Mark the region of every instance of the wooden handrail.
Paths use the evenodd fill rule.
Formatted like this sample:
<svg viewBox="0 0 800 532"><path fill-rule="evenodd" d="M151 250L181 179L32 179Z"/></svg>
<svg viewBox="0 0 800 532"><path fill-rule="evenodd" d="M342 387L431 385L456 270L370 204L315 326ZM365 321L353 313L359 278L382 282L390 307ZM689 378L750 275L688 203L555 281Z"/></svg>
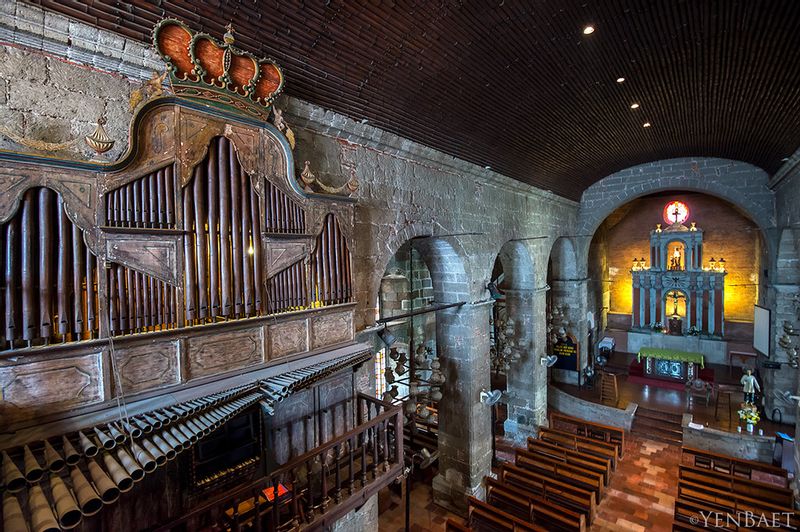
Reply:
<svg viewBox="0 0 800 532"><path fill-rule="evenodd" d="M378 447L383 446L383 462L386 472L391 472L402 466L403 456L402 433L403 435L401 406L395 406L367 395L359 393L356 399L374 405L383 411L371 418L371 411L366 411L367 420L345 433L291 460L270 473L224 494L211 501L196 507L182 516L161 526L156 530L169 530L181 524L210 513L219 508L238 505L239 501L250 498L264 487L272 487L277 485L283 477L297 478L293 473L312 462L332 449L342 446L345 442L357 440L361 436L374 429L373 442L373 468L374 474L373 483L378 477ZM389 456L388 430L392 417L395 433L394 452L392 457ZM327 498L327 476L323 468L322 483L323 499ZM362 463L361 481L363 490L367 482L366 464ZM336 470L336 490L340 489L340 479ZM360 446L366 454L366 442L362 441ZM291 493L296 505L297 493ZM351 445L351 454L355 452L355 445ZM278 506L278 500L269 506ZM343 497L342 502L347 501L349 497ZM308 506L314 506L312 498ZM362 461L367 455L361 454ZM324 506L326 501L318 501ZM354 478L351 471L350 480ZM293 510L294 518L298 517ZM365 413L359 409L359 414Z"/></svg>

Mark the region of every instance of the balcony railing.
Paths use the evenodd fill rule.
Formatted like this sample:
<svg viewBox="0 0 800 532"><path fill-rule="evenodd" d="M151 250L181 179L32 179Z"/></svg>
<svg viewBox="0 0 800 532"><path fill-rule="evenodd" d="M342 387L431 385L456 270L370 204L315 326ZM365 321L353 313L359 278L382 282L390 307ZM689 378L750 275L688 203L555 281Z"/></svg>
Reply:
<svg viewBox="0 0 800 532"><path fill-rule="evenodd" d="M156 529L162 531L235 531L246 530L273 532L292 530L310 530L329 526L348 512L364 503L367 499L401 475L403 467L403 431L401 407L392 405L363 394L357 394L358 425L352 430L288 462L270 474L195 508L185 515Z"/></svg>

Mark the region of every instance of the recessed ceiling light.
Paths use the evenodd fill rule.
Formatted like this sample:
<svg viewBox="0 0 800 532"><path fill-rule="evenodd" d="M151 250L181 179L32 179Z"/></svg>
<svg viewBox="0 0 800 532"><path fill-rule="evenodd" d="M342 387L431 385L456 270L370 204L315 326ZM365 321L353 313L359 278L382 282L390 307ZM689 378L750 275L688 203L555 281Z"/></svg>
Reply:
<svg viewBox="0 0 800 532"><path fill-rule="evenodd" d="M651 123L649 122L645 122L643 125L644 128L648 128L651 127Z"/></svg>
<svg viewBox="0 0 800 532"><path fill-rule="evenodd" d="M637 109L639 108L639 104L638 103L635 103L631 104L630 108L633 109Z"/></svg>
<svg viewBox="0 0 800 532"><path fill-rule="evenodd" d="M626 80L625 79L624 77L620 77L616 79L616 82L618 83L622 83Z"/></svg>
<svg viewBox="0 0 800 532"><path fill-rule="evenodd" d="M595 28L593 26L589 25L590 26L586 26L583 30L583 34L585 35L589 35L592 34L595 30Z"/></svg>

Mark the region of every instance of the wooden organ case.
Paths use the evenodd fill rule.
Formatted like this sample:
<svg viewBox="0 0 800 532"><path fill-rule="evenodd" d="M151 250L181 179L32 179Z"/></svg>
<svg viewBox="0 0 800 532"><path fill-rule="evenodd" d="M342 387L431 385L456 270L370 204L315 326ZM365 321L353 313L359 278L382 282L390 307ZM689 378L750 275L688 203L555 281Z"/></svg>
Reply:
<svg viewBox="0 0 800 532"><path fill-rule="evenodd" d="M119 161L106 164L0 151L0 392L0 468L5 529L69 529L118 500L128 500L83 526L82 530L135 528L197 529L217 526L221 519L238 530L242 497L252 502L250 523L270 523L271 529L299 526L300 517L312 526L332 522L397 477L403 466L401 409L358 392L355 369L372 359L369 347L354 341L352 266L354 203L347 195L307 193L297 184L291 144L278 128L267 122L272 102L283 86L282 72L275 64L232 47L232 30L220 42L169 18L154 28L154 45L167 63L173 94L159 95L137 105L131 125L128 151ZM295 486L290 503L278 496L267 505L264 495ZM144 485L133 499L118 499L138 481Z"/></svg>

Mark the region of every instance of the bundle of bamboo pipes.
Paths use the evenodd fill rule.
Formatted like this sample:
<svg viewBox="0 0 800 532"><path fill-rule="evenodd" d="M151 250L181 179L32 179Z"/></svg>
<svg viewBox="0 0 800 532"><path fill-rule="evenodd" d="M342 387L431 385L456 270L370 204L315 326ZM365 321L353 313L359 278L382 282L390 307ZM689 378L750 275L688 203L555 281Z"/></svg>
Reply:
<svg viewBox="0 0 800 532"><path fill-rule="evenodd" d="M114 227L161 228L175 228L175 203L174 190L175 186L173 166L171 165L157 170L106 193L105 198L105 208L107 225Z"/></svg>
<svg viewBox="0 0 800 532"><path fill-rule="evenodd" d="M282 312L299 310L307 308L308 304L308 298L306 277L307 273L305 265L305 260L301 260L270 278L268 282L268 311L270 314Z"/></svg>
<svg viewBox="0 0 800 532"><path fill-rule="evenodd" d="M317 238L315 248L311 258L311 277L313 285L313 306L321 306L349 302L352 298L351 269L350 256L346 240L333 214L328 214L325 219L322 232Z"/></svg>
<svg viewBox="0 0 800 532"><path fill-rule="evenodd" d="M302 207L274 184L267 179L266 192L267 199L266 206L266 230L271 233L288 234L304 234L306 230L305 213Z"/></svg>
<svg viewBox="0 0 800 532"><path fill-rule="evenodd" d="M187 230L184 240L185 270L185 300L187 325L203 323L221 318L235 318L255 316L262 314L262 257L260 224L261 216L261 200L252 185L250 177L240 166L232 143L222 136L213 140L206 159L195 168L191 183L184 188L183 215Z"/></svg>
<svg viewBox="0 0 800 532"><path fill-rule="evenodd" d="M87 516L95 515L106 505L116 502L121 494L131 489L135 484L191 446L261 399L261 394L252 392L256 386L246 385L195 400L182 403L102 426L82 430L71 436L63 436L58 446L47 440L35 445L26 445L16 451L17 461L7 451L2 451L2 483L6 489L3 498L3 530L31 530L38 532L75 528ZM27 490L27 519L17 494Z"/></svg>
<svg viewBox="0 0 800 532"><path fill-rule="evenodd" d="M68 218L61 195L48 188L41 187L27 190L23 196L16 214L0 227L0 251L4 266L4 274L0 278L3 295L0 299L0 317L3 321L4 343L7 349L44 343L74 341L97 337L99 323L98 316L97 258L85 244L83 231Z"/></svg>
<svg viewBox="0 0 800 532"><path fill-rule="evenodd" d="M177 289L172 285L148 275L133 270L118 264L111 264L107 271L108 275L109 309L109 322L112 335L125 334L177 328Z"/></svg>

